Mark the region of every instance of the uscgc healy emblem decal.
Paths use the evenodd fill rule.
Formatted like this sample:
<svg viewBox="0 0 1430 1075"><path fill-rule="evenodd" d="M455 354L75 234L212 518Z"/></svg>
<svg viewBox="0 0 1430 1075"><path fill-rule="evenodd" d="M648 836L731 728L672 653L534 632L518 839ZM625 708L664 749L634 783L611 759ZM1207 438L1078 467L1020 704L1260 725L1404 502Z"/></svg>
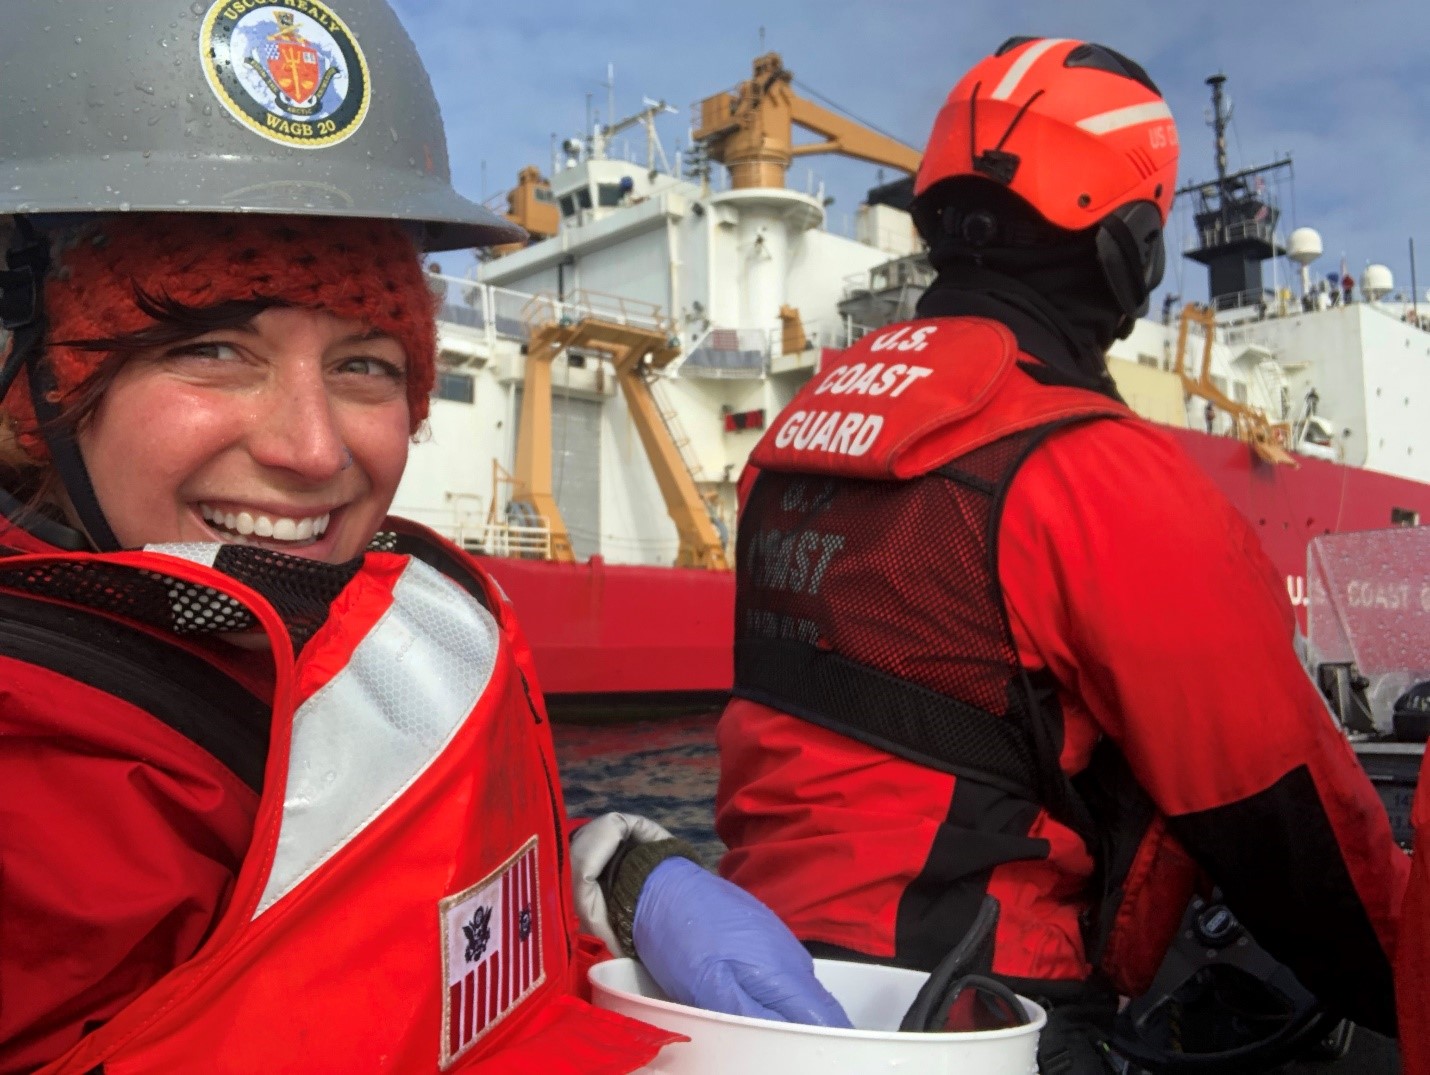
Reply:
<svg viewBox="0 0 1430 1075"><path fill-rule="evenodd" d="M354 133L366 117L370 98L370 78L366 60L356 39L333 10L315 0L220 0L207 11L200 33L200 60L210 86L225 108L240 122L263 137L287 145L313 149L339 143Z"/></svg>
<svg viewBox="0 0 1430 1075"><path fill-rule="evenodd" d="M538 880L538 843L533 836L510 858L480 882L439 902L442 937L444 1000L440 1065L444 1070L464 1054L545 980L542 956Z"/></svg>

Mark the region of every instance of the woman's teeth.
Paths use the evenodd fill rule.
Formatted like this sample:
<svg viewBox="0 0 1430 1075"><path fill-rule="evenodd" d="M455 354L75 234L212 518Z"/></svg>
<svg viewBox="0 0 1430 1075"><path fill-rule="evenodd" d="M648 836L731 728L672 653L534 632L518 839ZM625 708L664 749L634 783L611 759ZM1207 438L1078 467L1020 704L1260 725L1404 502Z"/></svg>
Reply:
<svg viewBox="0 0 1430 1075"><path fill-rule="evenodd" d="M252 536L275 542L305 542L313 540L324 533L330 523L330 513L305 518L273 517L247 511L225 512L207 505L200 505L203 518L214 528L225 531L240 539Z"/></svg>

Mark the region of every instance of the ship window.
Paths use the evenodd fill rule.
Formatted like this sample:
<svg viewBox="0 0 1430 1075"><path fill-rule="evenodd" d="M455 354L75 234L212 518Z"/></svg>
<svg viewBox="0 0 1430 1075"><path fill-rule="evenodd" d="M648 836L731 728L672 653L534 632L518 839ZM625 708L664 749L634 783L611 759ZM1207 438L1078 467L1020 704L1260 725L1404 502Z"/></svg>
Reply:
<svg viewBox="0 0 1430 1075"><path fill-rule="evenodd" d="M1160 364L1156 356L1143 353L1139 353L1137 357L1138 364L1144 366L1154 368L1158 368Z"/></svg>
<svg viewBox="0 0 1430 1075"><path fill-rule="evenodd" d="M627 191L617 184L609 184L603 183L598 185L598 197L599 205L603 207L615 207L621 204Z"/></svg>
<svg viewBox="0 0 1430 1075"><path fill-rule="evenodd" d="M539 187L534 189L534 196L537 201L548 204L554 203L555 199L553 194L550 189Z"/></svg>
<svg viewBox="0 0 1430 1075"><path fill-rule="evenodd" d="M565 218L574 215L577 210L576 209L574 198L568 195L559 199L560 212Z"/></svg>
<svg viewBox="0 0 1430 1075"><path fill-rule="evenodd" d="M1413 527L1419 525L1419 513L1414 510L1392 507L1390 514L1391 525L1401 527Z"/></svg>
<svg viewBox="0 0 1430 1075"><path fill-rule="evenodd" d="M469 404L474 403L474 378L468 374L440 369L437 374L434 395L440 399Z"/></svg>

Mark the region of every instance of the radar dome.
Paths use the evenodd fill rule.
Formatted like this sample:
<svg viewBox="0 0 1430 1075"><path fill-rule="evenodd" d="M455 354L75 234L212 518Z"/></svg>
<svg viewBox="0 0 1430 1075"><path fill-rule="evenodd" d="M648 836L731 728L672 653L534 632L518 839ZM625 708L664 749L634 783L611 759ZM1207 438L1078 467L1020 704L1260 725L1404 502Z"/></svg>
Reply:
<svg viewBox="0 0 1430 1075"><path fill-rule="evenodd" d="M1294 229L1288 238L1287 257L1296 264L1309 265L1323 254L1323 243L1320 235L1315 229L1308 227Z"/></svg>
<svg viewBox="0 0 1430 1075"><path fill-rule="evenodd" d="M1364 295L1372 301L1377 301L1391 292L1394 286L1392 272L1387 266L1380 264L1373 264L1366 267L1361 280L1361 289Z"/></svg>

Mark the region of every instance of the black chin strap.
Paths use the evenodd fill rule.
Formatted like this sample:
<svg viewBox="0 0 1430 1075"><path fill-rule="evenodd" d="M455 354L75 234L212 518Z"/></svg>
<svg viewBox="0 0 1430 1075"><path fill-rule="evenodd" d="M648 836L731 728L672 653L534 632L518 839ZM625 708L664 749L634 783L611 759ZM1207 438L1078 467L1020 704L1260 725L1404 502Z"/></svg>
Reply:
<svg viewBox="0 0 1430 1075"><path fill-rule="evenodd" d="M100 507L72 429L62 422L54 374L44 357L43 342L44 331L43 284L49 263L49 242L22 215L14 218L16 232L6 256L7 269L0 273L0 323L12 333L11 350L0 372L0 402L7 396L22 366L27 370L32 405L51 458L83 527L98 551L116 551L121 548Z"/></svg>
<svg viewBox="0 0 1430 1075"><path fill-rule="evenodd" d="M43 320L41 298L43 281L49 265L49 245L24 217L14 217L16 233L6 254L6 268L0 271L0 326L11 333L11 349L0 371L0 402L4 399L28 356L37 349L43 334Z"/></svg>

